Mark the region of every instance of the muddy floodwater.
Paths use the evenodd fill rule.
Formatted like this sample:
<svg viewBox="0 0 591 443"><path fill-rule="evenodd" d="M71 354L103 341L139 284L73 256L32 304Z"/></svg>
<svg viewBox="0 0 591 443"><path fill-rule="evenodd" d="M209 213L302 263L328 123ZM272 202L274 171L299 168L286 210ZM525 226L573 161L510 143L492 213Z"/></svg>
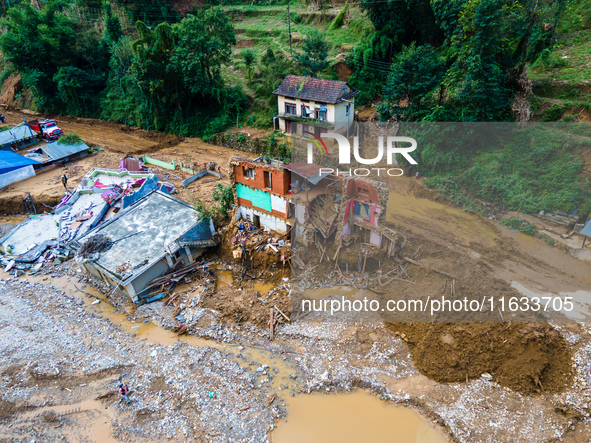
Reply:
<svg viewBox="0 0 591 443"><path fill-rule="evenodd" d="M348 394L319 394L301 395L288 399L288 415L286 420L278 424L272 436L272 443L344 443L378 442L415 443L441 443L449 441L423 417L411 409L387 403L366 391L358 391Z"/></svg>

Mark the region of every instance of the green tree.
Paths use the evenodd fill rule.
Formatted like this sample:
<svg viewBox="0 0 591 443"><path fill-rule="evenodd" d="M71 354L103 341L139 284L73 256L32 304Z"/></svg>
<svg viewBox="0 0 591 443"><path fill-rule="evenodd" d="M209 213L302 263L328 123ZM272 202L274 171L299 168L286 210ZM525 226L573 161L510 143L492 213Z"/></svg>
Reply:
<svg viewBox="0 0 591 443"><path fill-rule="evenodd" d="M446 75L445 83L451 95L451 120L470 121L489 121L507 119L511 94L506 84L506 75L512 64L512 14L513 4L506 4L504 0L469 0L460 13L455 33L451 40L451 47L454 52L454 60Z"/></svg>
<svg viewBox="0 0 591 443"><path fill-rule="evenodd" d="M251 70L253 65L256 58L256 54L251 50L246 49L240 52L244 60L245 66L248 73L249 79L250 81L252 73Z"/></svg>
<svg viewBox="0 0 591 443"><path fill-rule="evenodd" d="M194 93L207 95L212 93L212 90L223 86L220 70L222 65L230 61L233 47L236 43L234 30L230 19L221 7L201 8L194 15L190 14L178 24L174 25L176 40L175 49L170 61L182 71L184 85Z"/></svg>
<svg viewBox="0 0 591 443"><path fill-rule="evenodd" d="M413 43L398 53L392 65L392 72L388 78L388 82L383 92L384 98L377 108L383 120L387 120L393 115L405 120L419 120L429 113L434 104L434 93L441 85L445 71L445 64L433 47L429 45L417 46Z"/></svg>
<svg viewBox="0 0 591 443"><path fill-rule="evenodd" d="M324 36L319 31L313 31L307 35L304 41L304 48L303 53L296 53L294 57L295 61L301 65L306 74L312 77L316 76L317 73L326 69L329 65L327 58L330 47Z"/></svg>

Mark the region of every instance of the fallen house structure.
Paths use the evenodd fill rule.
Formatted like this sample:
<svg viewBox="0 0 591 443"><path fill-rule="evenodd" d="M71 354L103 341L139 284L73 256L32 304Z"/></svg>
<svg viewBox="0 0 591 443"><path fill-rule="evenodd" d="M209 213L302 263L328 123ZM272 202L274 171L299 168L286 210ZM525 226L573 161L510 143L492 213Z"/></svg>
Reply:
<svg viewBox="0 0 591 443"><path fill-rule="evenodd" d="M267 162L260 158L253 160L234 156L229 161L230 179L234 185L235 199L238 203L237 218L243 218L250 221L254 226L273 231L283 234L287 232L291 224L290 217L290 171L285 168L282 162L274 160Z"/></svg>
<svg viewBox="0 0 591 443"><path fill-rule="evenodd" d="M56 141L37 146L37 147L27 150L26 157L37 161L41 164L38 168L43 168L55 164L76 160L87 156L89 147L84 143L82 142L74 144L64 144Z"/></svg>
<svg viewBox="0 0 591 443"><path fill-rule="evenodd" d="M28 158L13 152L0 150L0 189L14 183L36 175L34 168L40 164L38 161Z"/></svg>
<svg viewBox="0 0 591 443"><path fill-rule="evenodd" d="M92 229L155 190L160 190L167 193L175 191L174 185L159 181L157 176L150 172L137 173L99 168L92 168L83 178L80 185L71 192L66 192L51 215L46 213L24 221L0 239L0 248L6 255L3 262L12 261L19 263L46 262L58 257L68 256L68 252L62 249L85 234ZM15 156L21 161L33 162L35 161L11 152L0 151L0 159L4 156ZM52 248L61 249L58 251L46 251Z"/></svg>
<svg viewBox="0 0 591 443"><path fill-rule="evenodd" d="M140 302L149 295L146 291L148 284L179 263L188 264L192 263L208 248L216 245L215 230L211 219L202 219L191 205L157 190L143 197L75 242L72 247L78 251L78 260L88 273L103 280L111 286L118 289L127 295L135 302ZM103 244L95 251L88 252L87 241L90 245L97 238L107 239L107 245Z"/></svg>
<svg viewBox="0 0 591 443"><path fill-rule="evenodd" d="M349 176L321 173L322 168L317 165L305 163L284 164L276 160L266 161L260 158L253 160L232 156L229 166L238 204L236 218L248 220L252 225L282 234L295 227L294 234L298 244L307 246L320 240L325 244L329 239L338 248L346 247L356 242L373 247L376 251L383 250L390 256L395 250L398 234L385 226L384 221L389 193L388 186L384 183L369 179Z"/></svg>
<svg viewBox="0 0 591 443"><path fill-rule="evenodd" d="M21 122L21 124L12 128L0 132L0 151L11 151L15 152L37 143L37 139L38 133L30 128L27 124Z"/></svg>

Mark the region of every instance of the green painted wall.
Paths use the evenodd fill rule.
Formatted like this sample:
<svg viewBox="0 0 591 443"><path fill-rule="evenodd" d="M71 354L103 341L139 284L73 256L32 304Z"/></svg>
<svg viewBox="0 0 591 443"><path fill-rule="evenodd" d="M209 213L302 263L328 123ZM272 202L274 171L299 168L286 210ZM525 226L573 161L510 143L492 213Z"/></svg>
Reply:
<svg viewBox="0 0 591 443"><path fill-rule="evenodd" d="M271 212L272 210L271 201L271 197L269 193L256 189L251 188L237 183L236 188L238 198L242 198L246 200L250 200L254 206L265 210Z"/></svg>
<svg viewBox="0 0 591 443"><path fill-rule="evenodd" d="M147 164L151 164L162 168L171 170L175 170L175 162L174 160L170 163L144 156L143 158L142 156L142 161Z"/></svg>

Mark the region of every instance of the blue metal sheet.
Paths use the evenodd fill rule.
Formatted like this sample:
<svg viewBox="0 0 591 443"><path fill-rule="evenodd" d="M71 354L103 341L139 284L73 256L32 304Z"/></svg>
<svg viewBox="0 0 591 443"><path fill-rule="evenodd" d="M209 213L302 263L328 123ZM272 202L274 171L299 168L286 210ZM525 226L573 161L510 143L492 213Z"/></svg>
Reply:
<svg viewBox="0 0 591 443"><path fill-rule="evenodd" d="M582 235L586 236L591 237L591 219L584 227L581 232Z"/></svg>
<svg viewBox="0 0 591 443"><path fill-rule="evenodd" d="M26 166L31 165L40 164L39 162L10 151L6 151L0 150L0 174L6 173Z"/></svg>

